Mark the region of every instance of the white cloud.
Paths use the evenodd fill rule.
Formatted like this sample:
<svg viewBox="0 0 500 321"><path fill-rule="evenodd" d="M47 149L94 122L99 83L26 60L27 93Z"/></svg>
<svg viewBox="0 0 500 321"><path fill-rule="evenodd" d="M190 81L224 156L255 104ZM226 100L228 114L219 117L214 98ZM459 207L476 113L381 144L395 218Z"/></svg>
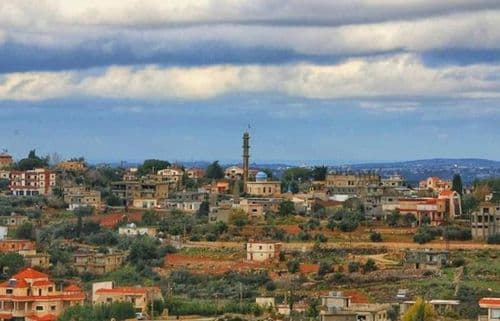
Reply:
<svg viewBox="0 0 500 321"><path fill-rule="evenodd" d="M7 38L23 44L62 48L69 48L83 44L106 49L121 44L132 47L138 55L148 55L155 52L171 52L205 42L211 42L246 48L256 47L286 49L306 54L346 54L403 49L414 51L453 48L500 48L500 1L468 1L462 0L446 1L414 0L401 2L393 0L323 1L273 1L198 0L140 1L136 0L106 1L55 1L0 1L0 28L5 30Z"/></svg>
<svg viewBox="0 0 500 321"><path fill-rule="evenodd" d="M0 99L25 100L40 100L52 98L85 95L96 97L127 98L146 100L164 100L175 99L202 100L234 93L264 93L318 99L331 99L355 97L443 97L466 96L480 92L500 92L500 82L496 76L500 73L500 65L473 65L461 67L451 66L436 68L426 67L415 55L403 54L369 59L352 59L336 65L299 64L272 66L250 65L221 65L188 68L151 66L137 67L110 67L101 72L95 71L91 73L74 71L54 72L37 72L5 74L0 79Z"/></svg>

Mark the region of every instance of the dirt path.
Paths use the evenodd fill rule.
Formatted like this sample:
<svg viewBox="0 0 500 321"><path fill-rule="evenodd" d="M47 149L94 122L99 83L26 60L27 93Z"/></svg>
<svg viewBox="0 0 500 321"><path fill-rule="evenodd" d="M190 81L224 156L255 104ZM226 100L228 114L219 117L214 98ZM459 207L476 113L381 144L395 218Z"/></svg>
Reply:
<svg viewBox="0 0 500 321"><path fill-rule="evenodd" d="M500 250L500 245L496 245L481 243L455 242L450 242L447 246L445 242L436 241L434 242L420 245L412 242L381 242L377 243L369 242L332 242L322 243L322 247L331 248L383 248L396 250L413 249L419 249L455 250L464 249L469 250L492 249ZM190 247L197 247L220 248L226 247L229 248L243 248L243 243L237 242L206 242L188 242L183 245ZM282 243L282 247L285 249L294 250L306 250L313 247L315 243Z"/></svg>

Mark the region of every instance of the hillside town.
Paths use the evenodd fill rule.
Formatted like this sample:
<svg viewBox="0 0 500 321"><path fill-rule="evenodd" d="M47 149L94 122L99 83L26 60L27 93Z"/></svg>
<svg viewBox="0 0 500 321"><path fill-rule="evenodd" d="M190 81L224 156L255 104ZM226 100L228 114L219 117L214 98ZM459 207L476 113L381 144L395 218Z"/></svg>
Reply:
<svg viewBox="0 0 500 321"><path fill-rule="evenodd" d="M2 282L0 286L0 320L48 321L53 320L80 320L81 315L92 315L97 320L149 319L154 320L239 318L253 320L389 321L407 320L407 314L426 308L439 320L498 320L500 307L500 178L493 177L463 184L459 170L451 177L426 177L413 186L398 172L383 177L378 171L355 171L326 166L290 167L279 173L252 164L250 132L244 132L242 138L241 163L224 165L215 160L205 168L189 168L166 160L150 159L135 167L90 165L83 157L57 161L55 156L40 157L33 149L26 158L15 160L6 151L0 155L0 264Z"/></svg>

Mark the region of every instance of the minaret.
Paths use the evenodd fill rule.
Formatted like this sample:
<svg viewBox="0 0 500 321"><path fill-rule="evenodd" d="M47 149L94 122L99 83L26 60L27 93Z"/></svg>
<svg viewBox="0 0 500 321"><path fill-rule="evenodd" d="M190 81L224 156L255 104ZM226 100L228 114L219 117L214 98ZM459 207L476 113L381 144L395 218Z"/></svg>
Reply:
<svg viewBox="0 0 500 321"><path fill-rule="evenodd" d="M250 156L249 151L250 145L249 147L249 142L250 136L248 132L245 132L243 135L243 172L243 178L244 190L246 193L246 183L248 182L249 178L249 158Z"/></svg>

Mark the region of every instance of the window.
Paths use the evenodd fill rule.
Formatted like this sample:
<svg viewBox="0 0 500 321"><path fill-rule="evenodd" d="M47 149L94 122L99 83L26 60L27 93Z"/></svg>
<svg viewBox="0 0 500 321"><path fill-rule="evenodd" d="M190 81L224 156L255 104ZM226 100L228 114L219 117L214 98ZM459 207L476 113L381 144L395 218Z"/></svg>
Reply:
<svg viewBox="0 0 500 321"><path fill-rule="evenodd" d="M6 289L6 294L13 294L13 289Z"/></svg>
<svg viewBox="0 0 500 321"><path fill-rule="evenodd" d="M36 311L43 311L44 309L44 307L40 305L37 305L36 307Z"/></svg>
<svg viewBox="0 0 500 321"><path fill-rule="evenodd" d="M48 292L52 292L53 291L53 287L48 287Z"/></svg>
<svg viewBox="0 0 500 321"><path fill-rule="evenodd" d="M56 305L53 305L50 307L51 311L56 311Z"/></svg>

